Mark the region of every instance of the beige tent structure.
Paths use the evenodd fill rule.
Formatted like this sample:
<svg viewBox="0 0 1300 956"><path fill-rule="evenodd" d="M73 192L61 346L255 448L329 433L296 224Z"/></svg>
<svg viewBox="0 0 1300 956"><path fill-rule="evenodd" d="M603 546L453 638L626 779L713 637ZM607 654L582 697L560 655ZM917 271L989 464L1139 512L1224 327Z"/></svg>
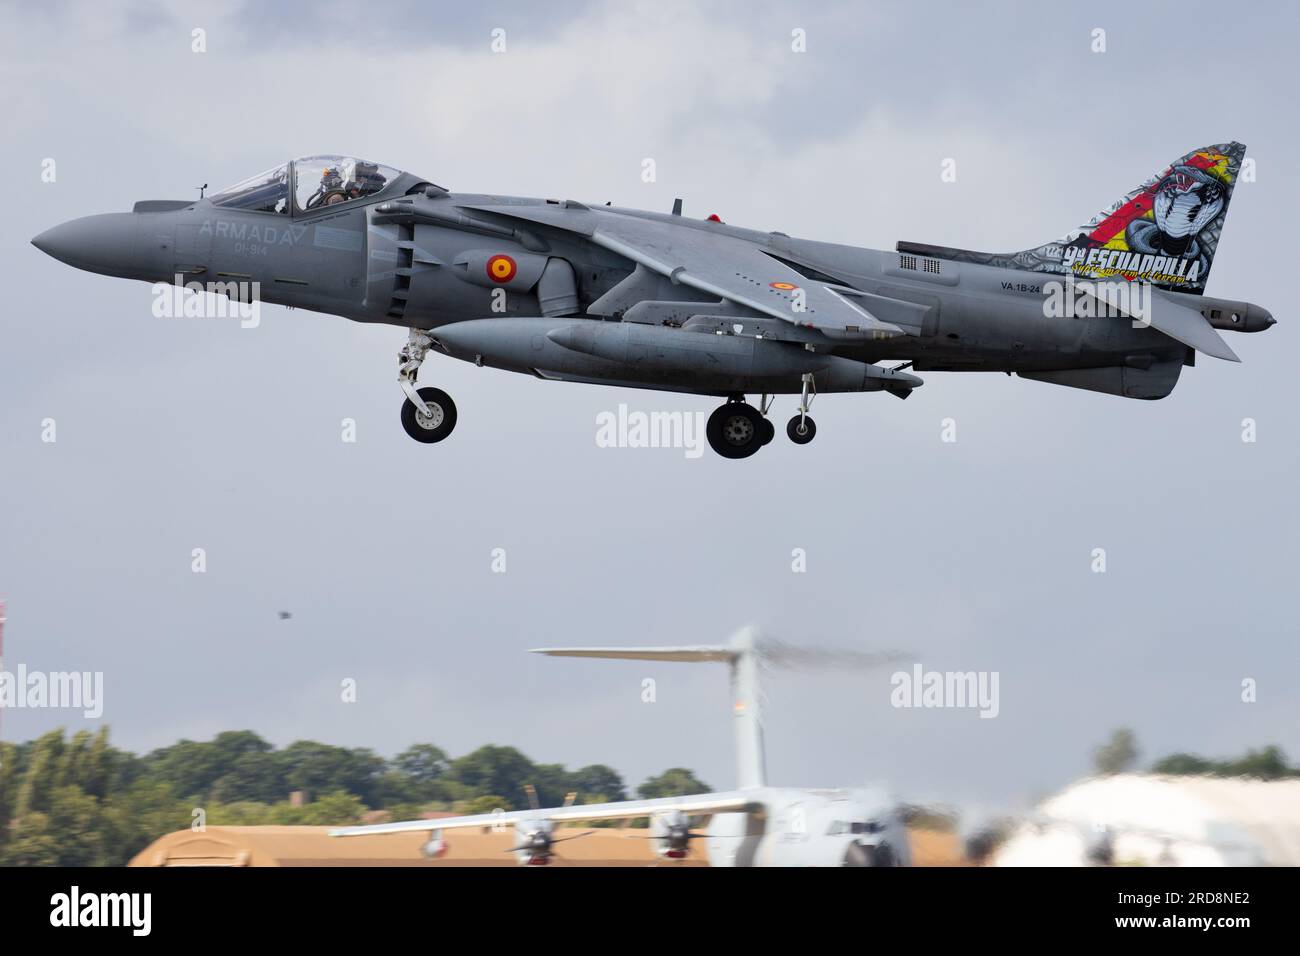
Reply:
<svg viewBox="0 0 1300 956"><path fill-rule="evenodd" d="M428 860L419 852L428 835L420 832L356 837L344 840L328 836L332 827L300 826L252 826L230 827L210 826L202 831L180 831L165 835L136 855L128 865L134 866L515 866L515 858L509 851L515 837L513 827L503 832L461 831L447 835L448 852L440 859ZM645 866L659 863L646 830L596 829L584 838L563 842L551 866ZM702 856L670 865L706 866ZM572 833L586 832L576 827Z"/></svg>
<svg viewBox="0 0 1300 956"><path fill-rule="evenodd" d="M1076 783L1043 803L1033 819L1021 825L994 855L995 866L1079 866L1105 858L1118 865L1183 866L1300 866L1300 780L1263 781L1255 779L1121 774L1092 778Z"/></svg>

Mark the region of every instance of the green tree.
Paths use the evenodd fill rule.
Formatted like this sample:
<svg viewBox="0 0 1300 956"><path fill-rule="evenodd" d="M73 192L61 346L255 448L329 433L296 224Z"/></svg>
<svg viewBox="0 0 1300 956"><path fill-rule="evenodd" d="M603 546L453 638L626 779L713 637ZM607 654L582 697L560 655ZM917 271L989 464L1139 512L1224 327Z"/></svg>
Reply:
<svg viewBox="0 0 1300 956"><path fill-rule="evenodd" d="M570 788L579 792L579 801L583 803L623 801L628 798L624 782L619 774L606 765L590 765L573 772L570 776Z"/></svg>
<svg viewBox="0 0 1300 956"><path fill-rule="evenodd" d="M281 755L286 771L286 780L291 790L303 790L311 797L341 789L357 796L369 805L376 803L375 792L386 763L369 749L352 750L310 741L298 741L285 748Z"/></svg>
<svg viewBox="0 0 1300 956"><path fill-rule="evenodd" d="M1214 771L1214 764L1210 761L1195 755L1184 753L1176 753L1165 757L1153 764L1152 771L1157 774L1180 775L1208 775Z"/></svg>
<svg viewBox="0 0 1300 956"><path fill-rule="evenodd" d="M56 788L50 793L47 817L49 832L57 836L58 865L79 867L108 865L120 861L108 859L105 853L104 828L98 801L73 784Z"/></svg>
<svg viewBox="0 0 1300 956"><path fill-rule="evenodd" d="M105 828L105 855L113 865L123 865L150 843L163 835L190 827L194 819L195 803L177 796L170 785L160 780L145 778L134 781L129 787L112 792L102 804L101 818Z"/></svg>
<svg viewBox="0 0 1300 956"><path fill-rule="evenodd" d="M48 806L50 796L59 784L63 769L64 733L61 728L45 734L36 740L27 760L27 764L22 783L18 790L14 815L20 818L30 813L44 811Z"/></svg>
<svg viewBox="0 0 1300 956"><path fill-rule="evenodd" d="M659 775L649 779L639 786L637 792L644 799L650 799L708 793L711 789L708 785L696 778L692 771L685 768L671 768Z"/></svg>
<svg viewBox="0 0 1300 956"><path fill-rule="evenodd" d="M414 781L421 784L428 784L441 778L448 771L449 761L445 752L432 744L416 744L399 754L392 762L393 769Z"/></svg>
<svg viewBox="0 0 1300 956"><path fill-rule="evenodd" d="M50 827L49 821L45 814L35 811L25 815L16 822L0 856L0 866L56 866L59 862L59 842Z"/></svg>
<svg viewBox="0 0 1300 956"><path fill-rule="evenodd" d="M327 826L351 825L360 823L367 808L355 794L339 790L326 794L314 801L299 807L284 803L278 804L271 810L269 822L281 825Z"/></svg>
<svg viewBox="0 0 1300 956"><path fill-rule="evenodd" d="M527 799L524 789L525 785L532 782L537 772L535 765L515 748L487 745L452 761L449 776L478 793L503 794L505 802L501 805L508 809L522 809L527 807Z"/></svg>
<svg viewBox="0 0 1300 956"><path fill-rule="evenodd" d="M1270 745L1260 750L1249 750L1245 756L1228 762L1221 768L1224 775L1249 777L1265 780L1277 780L1298 773L1288 767L1284 753L1279 747Z"/></svg>
<svg viewBox="0 0 1300 956"><path fill-rule="evenodd" d="M499 810L511 810L510 802L498 795L488 794L474 797L460 802L455 805L455 813L463 815L491 814Z"/></svg>
<svg viewBox="0 0 1300 956"><path fill-rule="evenodd" d="M1175 753L1159 760L1151 768L1156 773L1179 775L1209 775L1229 777L1246 777L1264 780L1276 780L1300 775L1300 768L1293 768L1288 765L1284 752L1278 746L1270 745L1258 750L1251 749L1242 757L1231 760L1216 761L1185 753Z"/></svg>
<svg viewBox="0 0 1300 956"><path fill-rule="evenodd" d="M102 799L110 792L119 761L118 754L109 744L109 732L107 726L102 726L95 735L81 763L78 776L75 782L89 795Z"/></svg>
<svg viewBox="0 0 1300 956"><path fill-rule="evenodd" d="M249 751L240 754L233 759L227 772L213 782L209 792L210 803L231 803L245 801L272 803L286 798L292 787L286 780L285 757L275 752Z"/></svg>
<svg viewBox="0 0 1300 956"><path fill-rule="evenodd" d="M1138 755L1135 735L1130 729L1122 728L1113 732L1109 740L1094 751L1094 768L1098 774L1107 775L1122 773L1132 768L1136 763Z"/></svg>
<svg viewBox="0 0 1300 956"><path fill-rule="evenodd" d="M22 777L19 761L19 748L12 744L0 742L0 847L2 847L7 838L10 823L14 815L17 799L17 793Z"/></svg>

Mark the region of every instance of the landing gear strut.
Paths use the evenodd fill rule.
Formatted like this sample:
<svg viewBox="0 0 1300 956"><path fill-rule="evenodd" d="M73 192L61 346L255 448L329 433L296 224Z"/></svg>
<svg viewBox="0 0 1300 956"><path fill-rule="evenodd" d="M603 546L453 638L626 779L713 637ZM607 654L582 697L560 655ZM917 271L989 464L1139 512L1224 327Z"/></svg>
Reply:
<svg viewBox="0 0 1300 956"><path fill-rule="evenodd" d="M762 417L762 444L765 445L769 444L775 436L775 427L767 416L770 410L774 400L774 396L764 394L761 396L760 405L760 410Z"/></svg>
<svg viewBox="0 0 1300 956"><path fill-rule="evenodd" d="M791 441L797 444L806 444L812 441L816 433L816 424L808 414L812 399L816 394L815 382L811 373L805 373L802 377L802 387L800 404L798 414L791 418L787 426L787 434Z"/></svg>
<svg viewBox="0 0 1300 956"><path fill-rule="evenodd" d="M408 342L399 352L399 383L407 397L401 409L401 423L409 436L422 443L433 443L441 441L450 435L457 421L456 407L450 396L442 390L434 387L415 388L416 377L428 350L433 344L432 338L422 330L412 328L409 332Z"/></svg>

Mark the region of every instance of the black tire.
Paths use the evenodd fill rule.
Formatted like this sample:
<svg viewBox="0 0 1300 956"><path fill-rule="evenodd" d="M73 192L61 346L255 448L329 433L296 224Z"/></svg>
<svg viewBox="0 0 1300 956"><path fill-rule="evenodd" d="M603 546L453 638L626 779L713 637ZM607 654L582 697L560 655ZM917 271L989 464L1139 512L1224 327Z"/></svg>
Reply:
<svg viewBox="0 0 1300 956"><path fill-rule="evenodd" d="M799 415L795 415L790 420L787 426L787 434L792 442L802 445L812 441L816 433L816 426L814 420L809 416L803 416L802 423L805 430L800 434L801 419Z"/></svg>
<svg viewBox="0 0 1300 956"><path fill-rule="evenodd" d="M426 419L418 413L416 406L408 399L403 403L401 414L402 425L409 436L422 443L437 443L450 435L457 422L457 412L456 407L450 396L442 390L434 387L425 387L417 390L419 395L435 414L432 421Z"/></svg>
<svg viewBox="0 0 1300 956"><path fill-rule="evenodd" d="M769 419L765 417L762 420L762 444L765 446L771 442L775 436L775 427Z"/></svg>
<svg viewBox="0 0 1300 956"><path fill-rule="evenodd" d="M724 458L739 459L750 457L763 446L763 417L754 407L742 402L730 402L719 407L711 414L706 427L706 436L713 450Z"/></svg>

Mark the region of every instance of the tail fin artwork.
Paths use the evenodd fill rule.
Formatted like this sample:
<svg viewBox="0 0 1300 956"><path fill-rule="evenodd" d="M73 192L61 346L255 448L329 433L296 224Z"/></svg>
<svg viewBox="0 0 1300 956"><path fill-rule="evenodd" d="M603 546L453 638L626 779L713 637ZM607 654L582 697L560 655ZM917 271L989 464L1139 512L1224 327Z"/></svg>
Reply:
<svg viewBox="0 0 1300 956"><path fill-rule="evenodd" d="M1013 254L982 253L899 241L897 251L1027 271L1070 275L1077 279L1143 281L1165 290L1203 294L1233 192L1245 158L1245 145L1235 142L1198 148L1182 156L1079 227L1057 240Z"/></svg>
<svg viewBox="0 0 1300 956"><path fill-rule="evenodd" d="M738 784L741 789L765 786L766 780L759 677L761 659L758 636L753 628L744 628L726 645L708 645L677 647L629 647L541 648L533 652L554 656L636 660L689 662L724 662L729 663L736 737Z"/></svg>

